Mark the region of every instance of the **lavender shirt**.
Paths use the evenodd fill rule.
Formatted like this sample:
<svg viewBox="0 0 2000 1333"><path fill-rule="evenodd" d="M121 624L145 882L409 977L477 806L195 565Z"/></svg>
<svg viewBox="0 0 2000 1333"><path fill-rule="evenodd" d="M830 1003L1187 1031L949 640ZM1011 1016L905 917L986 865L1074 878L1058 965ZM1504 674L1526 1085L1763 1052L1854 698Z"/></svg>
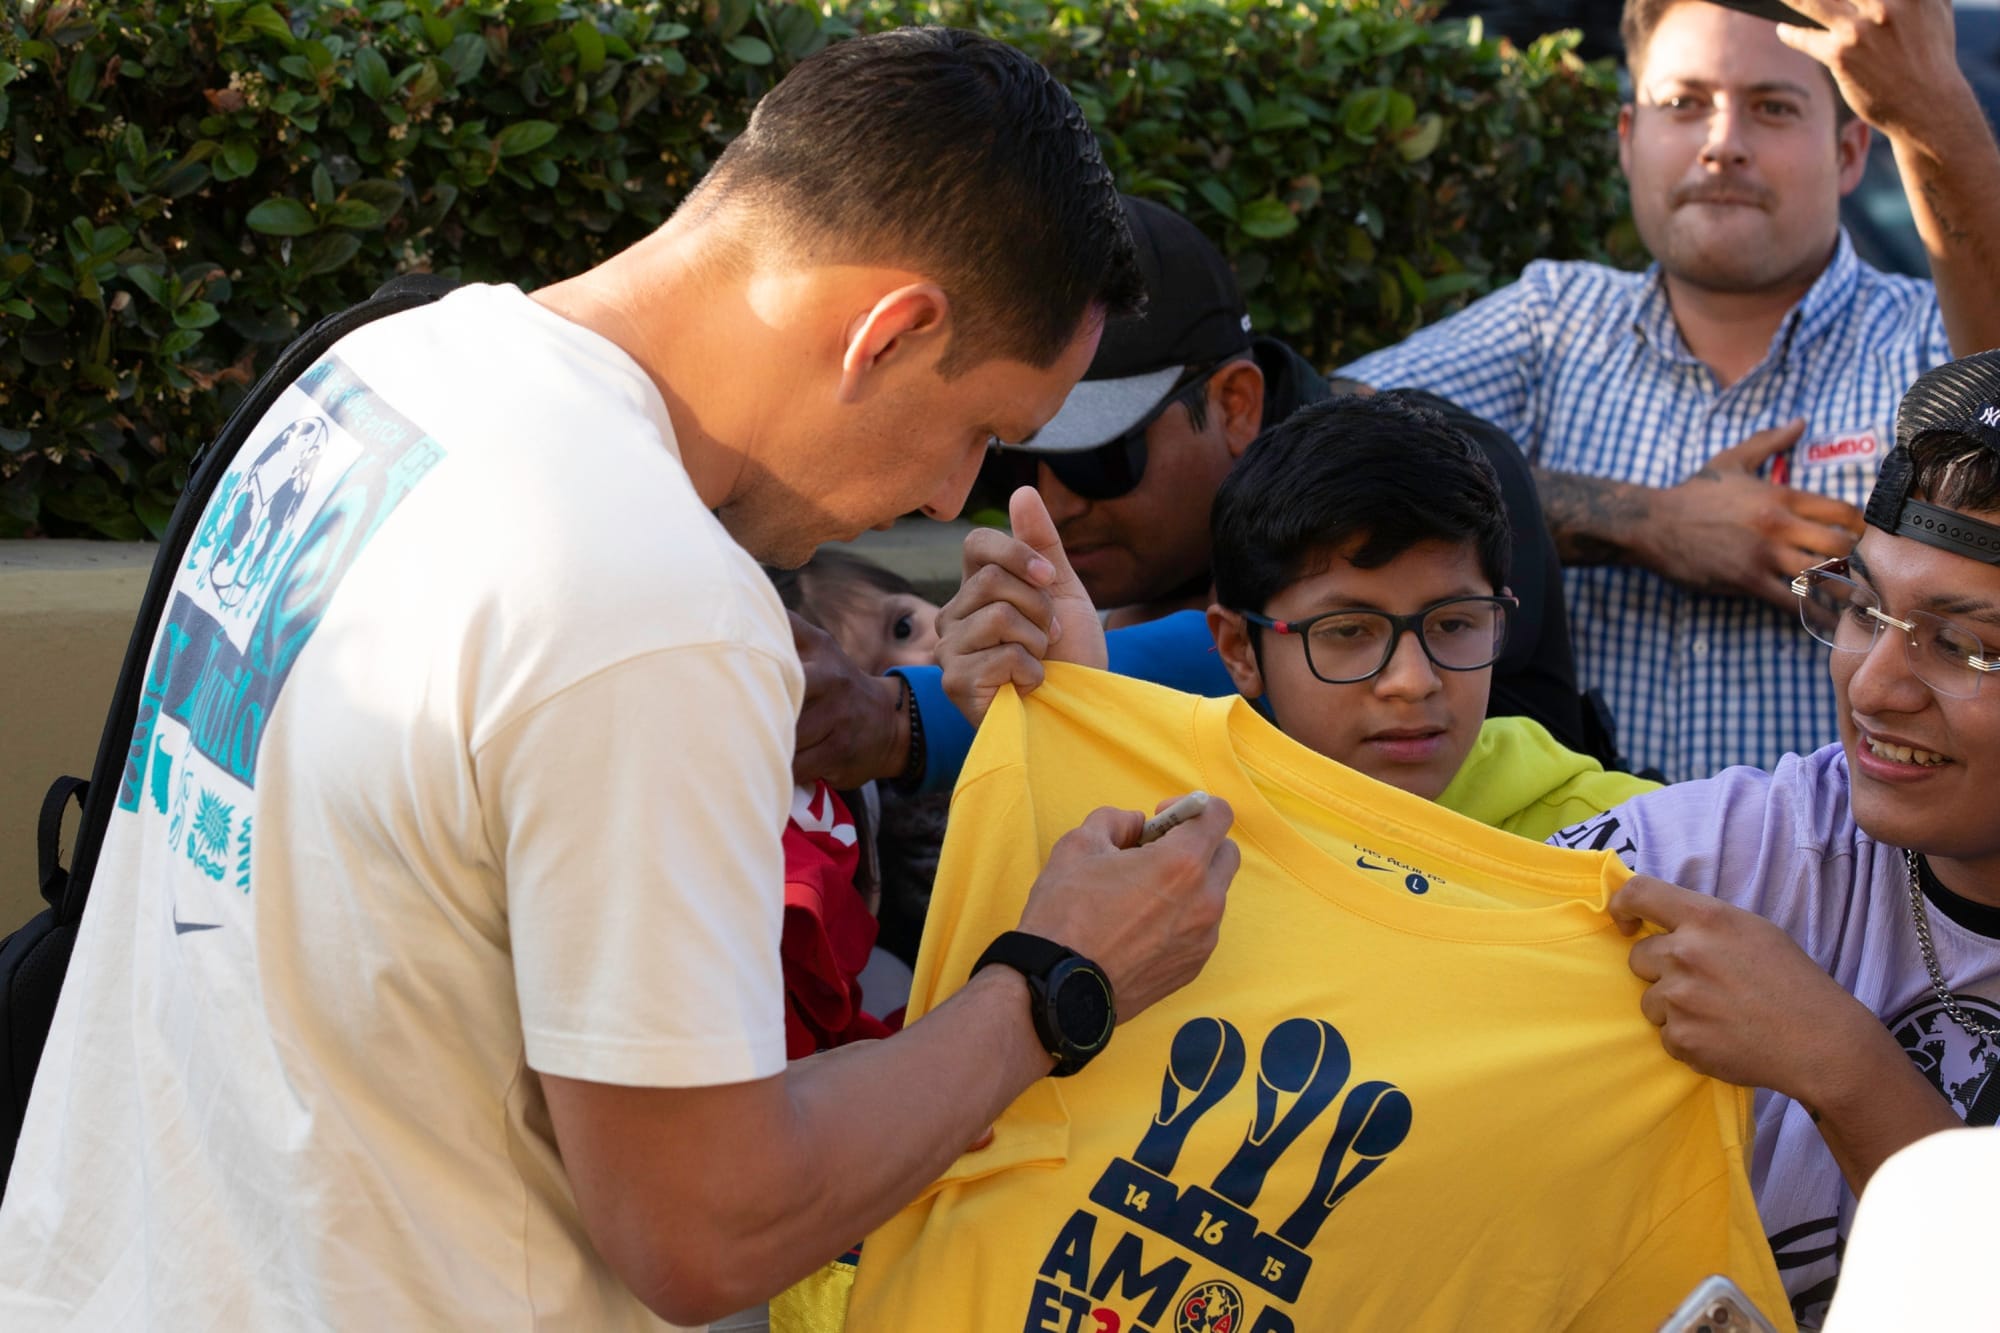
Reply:
<svg viewBox="0 0 2000 1333"><path fill-rule="evenodd" d="M1857 827L1851 807L1849 770L1841 746L1831 745L1807 756L1787 755L1772 772L1743 767L1643 795L1550 838L1557 845L1613 850L1637 871L1719 897L1777 923L1840 984L1886 1022L1912 1059L1971 1125L1994 1125L2000 1099L2000 1045L1968 1033L1942 1010L1928 978L1913 924L1903 849L1878 843ZM1815 1328L1825 1315L1856 1202L1807 1113L1789 1098L1760 1090L1755 1103L1756 1126L1752 1178L1764 1222L1799 1323ZM1995 912L1933 893L1927 907L1934 943L1948 984L1966 1011L2000 1026L2000 939L1973 927L1993 930Z"/></svg>

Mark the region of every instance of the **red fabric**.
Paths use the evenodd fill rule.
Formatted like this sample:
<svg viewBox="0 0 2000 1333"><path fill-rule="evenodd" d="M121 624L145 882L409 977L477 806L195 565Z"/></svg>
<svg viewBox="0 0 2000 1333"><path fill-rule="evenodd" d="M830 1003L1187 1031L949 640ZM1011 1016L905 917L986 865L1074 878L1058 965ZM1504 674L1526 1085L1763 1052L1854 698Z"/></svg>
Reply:
<svg viewBox="0 0 2000 1333"><path fill-rule="evenodd" d="M810 794L798 792L783 839L787 881L781 953L785 989L788 1058L794 1059L849 1042L886 1036L893 1029L863 1011L858 976L868 962L878 927L854 881L859 862L857 827L848 809L825 783L816 783Z"/></svg>

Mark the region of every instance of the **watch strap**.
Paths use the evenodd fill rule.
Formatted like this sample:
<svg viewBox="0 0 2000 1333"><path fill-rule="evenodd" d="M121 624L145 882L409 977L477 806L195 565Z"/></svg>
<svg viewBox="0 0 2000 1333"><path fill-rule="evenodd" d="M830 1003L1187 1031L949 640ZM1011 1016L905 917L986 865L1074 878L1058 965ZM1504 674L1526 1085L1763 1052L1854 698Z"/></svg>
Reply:
<svg viewBox="0 0 2000 1333"><path fill-rule="evenodd" d="M1074 951L1043 937L1020 931L1007 931L998 936L979 957L972 969L973 974L993 963L1006 965L1032 979L1045 979L1059 962L1079 956Z"/></svg>

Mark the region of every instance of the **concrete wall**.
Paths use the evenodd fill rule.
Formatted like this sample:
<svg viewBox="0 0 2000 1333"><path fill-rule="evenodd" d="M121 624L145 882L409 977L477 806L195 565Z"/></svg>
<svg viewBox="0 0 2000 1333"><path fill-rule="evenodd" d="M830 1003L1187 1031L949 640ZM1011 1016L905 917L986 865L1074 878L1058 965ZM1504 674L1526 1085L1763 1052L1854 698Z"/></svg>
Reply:
<svg viewBox="0 0 2000 1333"><path fill-rule="evenodd" d="M50 782L62 774L89 775L116 680L156 549L153 545L67 541L0 541L0 936L24 922L42 906L37 891L35 829L42 799ZM65 834L65 850L76 823L73 805Z"/></svg>
<svg viewBox="0 0 2000 1333"><path fill-rule="evenodd" d="M118 673L156 551L154 545L67 541L0 541L0 937L41 909L37 892L35 827L48 783L66 773L88 778ZM853 548L912 580L933 600L944 601L957 586L963 537L970 525L914 519L887 531L867 533ZM67 850L75 825L74 806L63 842Z"/></svg>

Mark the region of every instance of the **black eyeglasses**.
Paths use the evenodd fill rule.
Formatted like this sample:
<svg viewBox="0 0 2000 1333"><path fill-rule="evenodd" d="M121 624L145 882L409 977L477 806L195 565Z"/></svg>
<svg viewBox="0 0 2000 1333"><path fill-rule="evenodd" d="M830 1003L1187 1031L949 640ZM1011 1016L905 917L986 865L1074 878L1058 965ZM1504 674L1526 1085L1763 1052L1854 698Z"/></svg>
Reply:
<svg viewBox="0 0 2000 1333"><path fill-rule="evenodd" d="M1148 460L1147 431L1175 403L1185 401L1224 364L1218 363L1188 368L1147 416L1116 438L1088 450L1035 452L1032 447L1008 450L1023 472L1018 484L1034 484L1036 464L1046 464L1060 483L1079 497L1093 501L1114 500L1131 492L1142 481Z"/></svg>
<svg viewBox="0 0 2000 1333"><path fill-rule="evenodd" d="M1388 666L1405 631L1414 634L1428 659L1441 670L1465 672L1491 666L1504 650L1508 616L1519 600L1508 596L1475 596L1442 600L1411 615L1397 615L1370 609L1338 609L1297 620L1278 620L1248 611L1239 612L1249 623L1301 639L1311 674L1329 684L1357 683L1374 678Z"/></svg>

